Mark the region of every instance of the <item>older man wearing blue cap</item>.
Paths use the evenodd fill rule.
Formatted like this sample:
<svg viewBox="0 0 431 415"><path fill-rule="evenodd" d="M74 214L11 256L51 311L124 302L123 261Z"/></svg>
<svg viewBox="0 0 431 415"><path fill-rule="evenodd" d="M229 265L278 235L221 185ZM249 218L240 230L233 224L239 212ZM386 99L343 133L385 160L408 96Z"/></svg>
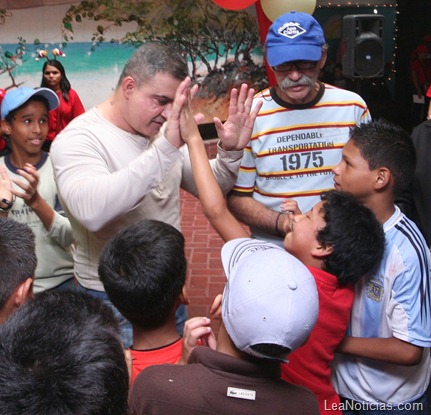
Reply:
<svg viewBox="0 0 431 415"><path fill-rule="evenodd" d="M229 196L229 206L238 219L249 225L254 237L267 240L282 245L288 218L280 205L288 198L294 198L300 211L307 211L318 202L321 193L334 187L331 167L339 162L343 146L349 140L349 128L370 120L370 115L366 104L362 98L355 93L332 86L319 81L319 73L325 64L327 55L327 47L322 27L310 14L292 11L279 17L270 27L266 39L265 47L266 59L275 76L276 85L257 93L255 101L264 101L255 123L251 140L243 157L237 181Z"/></svg>

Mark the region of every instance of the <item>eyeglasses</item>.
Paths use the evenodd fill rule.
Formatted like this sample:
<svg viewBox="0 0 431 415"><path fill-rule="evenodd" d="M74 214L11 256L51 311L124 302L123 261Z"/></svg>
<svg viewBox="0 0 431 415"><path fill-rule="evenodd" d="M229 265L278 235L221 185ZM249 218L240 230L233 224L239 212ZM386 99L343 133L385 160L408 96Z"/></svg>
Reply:
<svg viewBox="0 0 431 415"><path fill-rule="evenodd" d="M318 62L319 61L298 60L296 61L287 62L273 67L272 68L273 70L277 72L285 72L292 71L294 67L298 70L309 70L315 68Z"/></svg>

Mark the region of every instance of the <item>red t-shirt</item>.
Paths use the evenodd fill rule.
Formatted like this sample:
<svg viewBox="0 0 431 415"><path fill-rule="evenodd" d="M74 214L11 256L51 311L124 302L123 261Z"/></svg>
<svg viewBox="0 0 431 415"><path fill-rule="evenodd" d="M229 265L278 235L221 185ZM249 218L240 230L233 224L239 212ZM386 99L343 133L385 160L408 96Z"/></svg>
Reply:
<svg viewBox="0 0 431 415"><path fill-rule="evenodd" d="M166 346L160 348L148 350L135 350L131 347L132 363L132 383L133 383L137 375L144 369L149 366L164 364L176 364L180 360L182 352L182 337L180 339Z"/></svg>
<svg viewBox="0 0 431 415"><path fill-rule="evenodd" d="M6 147L6 142L3 136L1 134L0 137L0 151L4 150Z"/></svg>
<svg viewBox="0 0 431 415"><path fill-rule="evenodd" d="M354 298L354 285L339 286L337 278L333 275L316 268L308 267L315 279L319 298L319 315L315 326L306 344L296 350L288 357L289 364L282 363L282 379L294 384L305 386L315 393L318 399L321 414L342 415L342 411L337 409L332 410L334 404L334 408L340 408L340 399L332 384L331 375L331 364L334 358L334 352L344 337L349 323L351 309Z"/></svg>

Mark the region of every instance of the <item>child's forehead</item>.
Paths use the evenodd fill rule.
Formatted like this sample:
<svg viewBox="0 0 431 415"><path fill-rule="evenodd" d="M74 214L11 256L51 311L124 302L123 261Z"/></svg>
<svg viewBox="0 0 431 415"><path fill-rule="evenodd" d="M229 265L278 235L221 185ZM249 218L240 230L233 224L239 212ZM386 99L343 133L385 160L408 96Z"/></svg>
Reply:
<svg viewBox="0 0 431 415"><path fill-rule="evenodd" d="M344 149L351 147L358 148L355 142L354 138L350 138L346 143L344 147Z"/></svg>
<svg viewBox="0 0 431 415"><path fill-rule="evenodd" d="M321 200L313 206L310 212L314 215L323 217L325 213L324 206L324 205L326 202Z"/></svg>
<svg viewBox="0 0 431 415"><path fill-rule="evenodd" d="M361 151L359 146L356 143L354 139L349 139L345 145L343 149L343 155L353 155L356 157L362 157Z"/></svg>
<svg viewBox="0 0 431 415"><path fill-rule="evenodd" d="M42 109L42 112L48 112L48 108L46 103L43 101L38 99L32 98L31 98L23 104L17 109L13 111L15 117L20 116L26 113L30 110L38 109L38 110Z"/></svg>

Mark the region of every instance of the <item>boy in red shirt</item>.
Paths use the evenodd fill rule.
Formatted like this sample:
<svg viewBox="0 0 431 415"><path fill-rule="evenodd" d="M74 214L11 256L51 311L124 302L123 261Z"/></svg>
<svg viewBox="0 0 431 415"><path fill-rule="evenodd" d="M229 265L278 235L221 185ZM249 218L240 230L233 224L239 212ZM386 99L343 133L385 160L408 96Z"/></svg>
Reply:
<svg viewBox="0 0 431 415"><path fill-rule="evenodd" d="M131 382L133 382L140 371L149 366L168 363L173 364L180 363L183 349L183 340L177 330L175 313L178 306L189 302L186 289L186 260L184 252L184 236L170 224L154 220L145 220L127 226L119 232L105 245L99 260L99 276L112 303L133 326L133 344L130 348L130 354L132 370ZM196 322L204 326L209 324L209 319L200 319ZM193 322L187 324L190 329L194 328Z"/></svg>
<svg viewBox="0 0 431 415"><path fill-rule="evenodd" d="M322 195L322 200L309 212L302 214L293 202L286 202L283 207L291 211L284 213L289 216L287 229L278 229L278 217L274 227L274 233L285 233L284 245L287 251L302 261L314 275L319 293L319 314L317 323L306 344L289 356L290 363L282 366L282 378L292 383L300 384L309 388L318 396L321 414L329 407L332 415L342 412L332 410L334 404L339 404L340 400L332 385L331 378L331 365L335 350L344 337L348 324L354 296L353 283L371 271L379 262L383 254L384 244L384 236L382 228L372 212L354 199L351 195L335 190ZM184 104L184 108L175 108L180 119L181 136L186 141L189 148L194 175L204 212L214 227L225 241L250 236L242 224L238 222L228 210L222 194L210 170L204 146L189 106ZM261 105L257 104L248 118L253 96L244 89L240 89L239 94L231 96L239 108L236 126L237 133L244 145L249 141L255 119ZM189 97L187 91L183 91L185 103ZM216 127L221 125L220 120L215 119Z"/></svg>

